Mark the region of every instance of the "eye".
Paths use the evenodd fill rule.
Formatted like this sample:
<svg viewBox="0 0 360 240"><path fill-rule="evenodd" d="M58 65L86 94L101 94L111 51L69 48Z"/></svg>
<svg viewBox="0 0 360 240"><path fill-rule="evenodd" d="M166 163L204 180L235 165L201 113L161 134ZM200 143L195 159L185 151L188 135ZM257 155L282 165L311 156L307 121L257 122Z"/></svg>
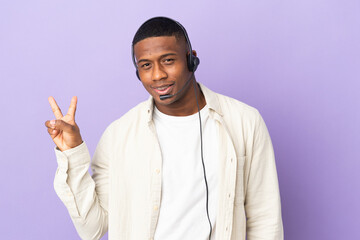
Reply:
<svg viewBox="0 0 360 240"><path fill-rule="evenodd" d="M140 64L140 68L145 69L149 69L150 67L150 63L145 63L141 65Z"/></svg>
<svg viewBox="0 0 360 240"><path fill-rule="evenodd" d="M170 58L166 58L165 60L164 58L164 63L167 64L172 64L174 61L174 59Z"/></svg>

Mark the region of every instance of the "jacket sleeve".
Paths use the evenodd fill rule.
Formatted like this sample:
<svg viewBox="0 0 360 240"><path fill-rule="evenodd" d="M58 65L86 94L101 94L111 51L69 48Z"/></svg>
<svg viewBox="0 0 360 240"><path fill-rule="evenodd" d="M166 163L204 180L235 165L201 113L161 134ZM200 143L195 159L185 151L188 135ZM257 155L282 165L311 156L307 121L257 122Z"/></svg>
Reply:
<svg viewBox="0 0 360 240"><path fill-rule="evenodd" d="M93 175L89 175L90 155L85 142L74 148L62 152L55 147L55 153L57 158L58 166L55 176L54 183L54 187L57 194L67 208L74 225L80 237L85 240L99 239L108 231L108 158L103 149L103 140L100 140L95 152L92 165Z"/></svg>
<svg viewBox="0 0 360 240"><path fill-rule="evenodd" d="M254 133L252 148L250 155L250 170L248 178L246 195L245 200L245 208L247 220L247 240L283 240L283 227L281 213L281 205L280 196L277 173L273 148L269 133L264 121L258 112Z"/></svg>

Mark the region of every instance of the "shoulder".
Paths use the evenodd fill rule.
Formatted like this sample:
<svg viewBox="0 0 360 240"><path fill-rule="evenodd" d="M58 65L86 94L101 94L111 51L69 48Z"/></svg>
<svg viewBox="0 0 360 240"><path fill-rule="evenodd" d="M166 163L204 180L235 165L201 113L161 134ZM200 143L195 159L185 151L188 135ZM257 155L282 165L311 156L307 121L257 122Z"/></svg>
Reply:
<svg viewBox="0 0 360 240"><path fill-rule="evenodd" d="M238 117L243 119L247 119L249 121L257 121L260 115L259 110L254 107L247 104L241 101L231 97L216 93L217 96L219 100L224 117L233 117L231 118Z"/></svg>
<svg viewBox="0 0 360 240"><path fill-rule="evenodd" d="M209 89L203 85L201 85L201 89L203 90L206 100L210 107L211 107L225 119L223 120L231 120L235 119L245 121L243 120L250 121L256 121L260 117L260 113L256 108L249 105L241 101L231 97L223 95L224 94L217 93Z"/></svg>
<svg viewBox="0 0 360 240"><path fill-rule="evenodd" d="M268 135L266 126L260 113L256 108L234 98L217 93L213 92L207 95L209 95L213 105L217 107L218 118L223 126L225 127L233 142L239 151L244 150L244 152L238 152L239 156L246 155L246 146L251 146L257 136L263 139L267 139Z"/></svg>
<svg viewBox="0 0 360 240"><path fill-rule="evenodd" d="M120 134L131 129L131 128L140 126L142 122L146 122L147 112L148 101L143 101L131 109L122 116L114 121L108 125L104 133L106 135Z"/></svg>

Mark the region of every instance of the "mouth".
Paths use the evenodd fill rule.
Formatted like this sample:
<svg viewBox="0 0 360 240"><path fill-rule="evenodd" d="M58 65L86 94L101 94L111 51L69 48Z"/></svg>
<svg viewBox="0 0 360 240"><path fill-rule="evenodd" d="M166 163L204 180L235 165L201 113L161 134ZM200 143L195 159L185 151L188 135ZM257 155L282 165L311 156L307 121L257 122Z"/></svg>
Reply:
<svg viewBox="0 0 360 240"><path fill-rule="evenodd" d="M166 85L162 85L157 87L152 87L156 93L158 93L160 95L166 95L170 93L172 91L173 87L174 84L170 84Z"/></svg>

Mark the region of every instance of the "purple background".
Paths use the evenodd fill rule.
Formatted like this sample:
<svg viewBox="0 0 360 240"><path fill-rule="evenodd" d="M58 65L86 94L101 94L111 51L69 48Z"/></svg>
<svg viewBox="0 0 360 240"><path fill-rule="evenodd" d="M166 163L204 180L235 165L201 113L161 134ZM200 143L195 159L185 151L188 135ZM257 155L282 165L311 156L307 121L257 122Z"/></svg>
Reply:
<svg viewBox="0 0 360 240"><path fill-rule="evenodd" d="M153 16L164 15L179 20L187 29L193 46L202 60L196 75L198 80L217 92L236 98L259 109L268 126L274 144L281 194L285 238L291 240L317 240L360 239L359 147L360 65L360 1L356 0L245 1L148 1L142 0L125 3L121 1L9 0L0 2L0 86L1 132L0 145L1 173L0 177L1 239L79 239L65 208L53 190L53 179L57 165L53 149L54 145L44 126L44 121L54 118L47 99L52 94L66 113L72 95L78 95L77 122L92 154L105 127L148 96L135 75L130 56L130 43L135 32L142 22Z"/></svg>

